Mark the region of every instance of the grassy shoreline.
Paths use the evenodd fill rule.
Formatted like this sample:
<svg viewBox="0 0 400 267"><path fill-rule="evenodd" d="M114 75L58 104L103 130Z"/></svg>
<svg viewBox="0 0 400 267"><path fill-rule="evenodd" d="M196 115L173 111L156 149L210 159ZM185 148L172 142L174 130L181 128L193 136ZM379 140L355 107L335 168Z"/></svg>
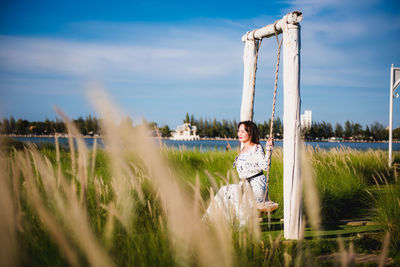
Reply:
<svg viewBox="0 0 400 267"><path fill-rule="evenodd" d="M162 159L150 167L148 162L158 154L168 163L162 172L166 172L181 185L180 194L187 196L198 208L189 207L188 212L202 212L208 203L214 179L217 188L226 183L232 183L238 178L232 164L236 152L200 151L166 148L145 158L141 156L149 151L138 153L139 143L129 149L116 143L117 150L106 151L95 147L89 152L79 141L77 149L64 150L51 147L18 147L14 143L8 150L2 149L2 186L5 191L2 203L6 203L4 196L9 195L11 209L8 214L3 210L3 218L14 218L10 239L16 252L14 261L20 264L61 266L76 263L80 265L130 265L149 266L204 265L211 252L195 252L204 248L185 240L187 233L174 228L173 216L181 216L166 206L162 197L163 191L169 184L157 185L163 181L152 180L151 176L157 175L156 164L163 165ZM322 150L308 148L305 152L312 167L320 205L320 230L313 228L307 223L304 240L299 242L282 240L282 219L283 215L282 149L277 148L273 154L270 178L270 197L281 205L278 211L260 223L260 238L254 238L251 230L232 229L224 227L210 228L211 232L225 232L227 236L221 238L232 245L214 245L226 252L223 265L275 266L285 262L290 266L299 261L307 265L313 257L350 250L351 243L357 253L379 253L384 243L385 230L391 234L389 255L399 264L399 227L400 223L399 180L397 176L400 153L394 152L394 169L388 169L386 151L340 149ZM375 221L376 225L355 227L343 226L342 220L346 219ZM194 221L187 230L184 222L182 226L196 242L208 239L207 234L199 237L189 229L199 227ZM176 250L185 248L186 255L177 254ZM103 260L103 264L94 259L93 254ZM188 216L182 220L187 223L191 221ZM317 264L329 264L329 261L322 261ZM345 245L341 247L339 240L343 240ZM83 233L81 228L86 229L88 233ZM307 218L311 215L305 210Z"/></svg>
<svg viewBox="0 0 400 267"><path fill-rule="evenodd" d="M317 142L315 143L322 142L345 143L388 143L388 140L379 140L375 141L367 140L348 140L334 141L330 141L327 139L323 139L316 141L317 140L305 141L308 142ZM57 135L60 138L68 138L68 134L56 135L15 135L17 134L10 135L0 134L0 137L7 137L11 138L14 137L37 138L50 138L54 139ZM203 137L199 139L201 140L218 141L232 141L239 142L238 138L233 138L217 137L215 138ZM95 138L100 139L104 137L102 136L101 136L82 135L82 138L95 139ZM174 140L170 137L159 137L155 136L152 138L156 139L169 140ZM260 141L265 142L267 141L267 138L260 138ZM391 142L396 143L400 143L400 140L394 140ZM275 139L275 141L281 142L284 139Z"/></svg>

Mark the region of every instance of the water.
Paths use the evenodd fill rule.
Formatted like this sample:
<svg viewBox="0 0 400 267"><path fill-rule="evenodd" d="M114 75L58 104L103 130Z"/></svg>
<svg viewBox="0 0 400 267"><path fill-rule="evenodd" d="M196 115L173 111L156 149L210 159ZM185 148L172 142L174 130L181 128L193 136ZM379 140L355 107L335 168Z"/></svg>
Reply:
<svg viewBox="0 0 400 267"><path fill-rule="evenodd" d="M228 141L232 149L238 149L238 141L232 140L227 141L225 140L208 140L186 141L180 141L165 139L163 139L162 142L169 147L173 147L178 148L183 147L187 149L198 149L201 151L213 150L224 151L226 148ZM388 142L370 143L348 142L306 142L306 145L309 145L315 148L318 147L322 149L338 148L342 147L360 150L374 149L375 150L379 149L382 150L388 150ZM45 143L50 143L54 144L54 138L50 137L13 137L13 139L18 140L24 142L31 142L36 144ZM95 138L85 138L84 140L89 148L93 146ZM59 142L61 146L68 147L68 138L59 138ZM393 151L400 151L400 143L393 143ZM104 147L103 139L97 139L98 145ZM282 145L282 141L276 141L274 146L281 147ZM156 143L158 139L154 139ZM262 144L266 144L263 141Z"/></svg>

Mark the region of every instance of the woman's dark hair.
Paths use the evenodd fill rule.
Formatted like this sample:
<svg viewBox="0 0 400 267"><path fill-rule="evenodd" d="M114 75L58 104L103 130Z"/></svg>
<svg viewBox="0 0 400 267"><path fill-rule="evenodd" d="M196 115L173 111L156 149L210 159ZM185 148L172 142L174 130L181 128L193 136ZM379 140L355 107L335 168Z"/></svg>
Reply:
<svg viewBox="0 0 400 267"><path fill-rule="evenodd" d="M251 121L243 121L238 124L238 131L240 127L243 124L246 131L249 135L251 139L251 142L255 144L260 144L259 138L258 131L256 124Z"/></svg>

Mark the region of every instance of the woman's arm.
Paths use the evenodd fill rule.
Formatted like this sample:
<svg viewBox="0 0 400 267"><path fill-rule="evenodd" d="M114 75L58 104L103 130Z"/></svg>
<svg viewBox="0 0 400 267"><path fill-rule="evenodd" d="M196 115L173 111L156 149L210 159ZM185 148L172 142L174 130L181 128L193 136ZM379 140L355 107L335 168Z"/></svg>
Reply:
<svg viewBox="0 0 400 267"><path fill-rule="evenodd" d="M263 149L261 144L257 145L256 152L256 157L257 165L263 170L267 170L269 165L271 164L270 157L271 157L274 144L273 142L273 138L269 138L267 141L265 149L265 152Z"/></svg>

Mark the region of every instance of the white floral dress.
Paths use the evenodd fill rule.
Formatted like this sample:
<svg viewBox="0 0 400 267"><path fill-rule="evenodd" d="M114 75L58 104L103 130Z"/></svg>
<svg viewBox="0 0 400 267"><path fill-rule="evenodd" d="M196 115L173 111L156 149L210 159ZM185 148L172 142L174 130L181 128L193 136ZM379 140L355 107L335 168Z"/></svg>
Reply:
<svg viewBox="0 0 400 267"><path fill-rule="evenodd" d="M237 222L241 225L245 225L256 202L263 202L266 196L266 178L262 171L267 170L272 149L272 148L267 145L266 154L261 144L256 144L248 150L239 154L235 159L233 166L237 169L241 181L237 184L232 184L224 186L218 191L206 212L205 217L215 217L216 213L221 213L229 220L233 222ZM251 194L244 194L246 187Z"/></svg>

